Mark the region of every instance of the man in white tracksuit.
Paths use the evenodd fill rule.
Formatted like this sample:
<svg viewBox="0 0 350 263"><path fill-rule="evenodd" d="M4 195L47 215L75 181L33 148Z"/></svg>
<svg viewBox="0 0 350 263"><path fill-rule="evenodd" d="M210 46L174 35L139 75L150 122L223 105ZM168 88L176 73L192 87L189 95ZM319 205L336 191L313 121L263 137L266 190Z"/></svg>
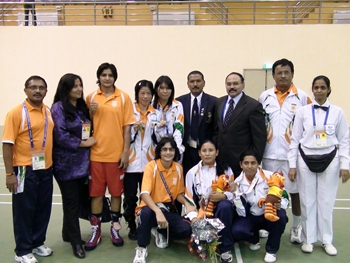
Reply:
<svg viewBox="0 0 350 263"><path fill-rule="evenodd" d="M294 74L294 66L292 62L284 58L274 62L272 69L272 74L275 81L275 86L263 92L259 97L259 101L263 106L265 113L267 133L267 142L262 162L263 169L275 172L282 172L286 178L285 183L285 189L291 195L292 213L293 214L292 227L290 233L290 241L293 243L301 243L301 226L300 221L301 211L297 183L289 181L288 174L289 168L287 156L291 137L295 113L298 108L311 103L311 100L305 92L295 87L292 82Z"/></svg>

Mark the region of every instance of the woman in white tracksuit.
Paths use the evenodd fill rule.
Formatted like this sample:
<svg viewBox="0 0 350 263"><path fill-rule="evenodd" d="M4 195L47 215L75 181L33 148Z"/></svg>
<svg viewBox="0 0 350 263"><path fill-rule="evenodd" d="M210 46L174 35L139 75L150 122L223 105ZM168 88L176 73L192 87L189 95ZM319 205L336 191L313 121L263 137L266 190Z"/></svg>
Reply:
<svg viewBox="0 0 350 263"><path fill-rule="evenodd" d="M150 103L151 103L154 93L153 85L151 81L145 80L139 80L135 86L135 101L133 105L134 115L136 121L131 128L131 140L129 154L129 164L126 170L124 180L124 198L123 205L124 211L123 216L128 224L129 230L128 238L132 240L137 240L136 229L135 215L134 215L138 200L138 188L141 189L143 174L144 169L147 163L154 159L155 155L155 148L156 146L152 139L153 130L157 119L156 111L155 110Z"/></svg>
<svg viewBox="0 0 350 263"><path fill-rule="evenodd" d="M301 250L306 253L311 253L313 250L313 242L321 241L323 248L328 255L336 255L338 250L332 245L333 237L332 214L338 187L339 177L341 177L344 184L349 178L349 130L345 115L342 109L332 104L327 100L331 92L330 81L326 76L317 76L312 83L312 91L315 99L313 103L299 109L296 113L293 129L293 133L288 156L290 170L288 176L293 181L297 177L301 204L302 220L302 239L303 243ZM312 156L317 155L319 163L313 164L310 160ZM319 158L323 155L329 155L324 159Z"/></svg>
<svg viewBox="0 0 350 263"><path fill-rule="evenodd" d="M156 110L158 123L155 128L156 141L158 142L164 137L171 135L174 139L176 143L179 150L181 156L178 163L182 164L182 156L185 149L183 145L182 145L184 133L184 116L182 103L174 99L175 93L175 89L172 80L167 76L162 75L156 81L154 86L155 92L154 99L152 105Z"/></svg>

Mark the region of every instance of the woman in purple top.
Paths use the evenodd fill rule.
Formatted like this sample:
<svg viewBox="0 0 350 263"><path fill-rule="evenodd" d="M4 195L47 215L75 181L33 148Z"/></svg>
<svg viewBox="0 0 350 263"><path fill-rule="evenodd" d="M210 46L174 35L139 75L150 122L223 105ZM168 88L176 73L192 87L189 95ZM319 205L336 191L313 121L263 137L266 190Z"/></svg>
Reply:
<svg viewBox="0 0 350 263"><path fill-rule="evenodd" d="M63 224L62 235L63 241L71 243L74 255L78 258L85 258L85 253L82 244L79 222L79 206L85 182L89 173L89 161L90 147L96 143L95 138L91 137L91 123L89 119L89 112L84 100L82 79L78 76L70 73L64 75L60 80L57 89L51 111L53 120L55 124L54 131L53 163L54 175L61 190L63 207Z"/></svg>

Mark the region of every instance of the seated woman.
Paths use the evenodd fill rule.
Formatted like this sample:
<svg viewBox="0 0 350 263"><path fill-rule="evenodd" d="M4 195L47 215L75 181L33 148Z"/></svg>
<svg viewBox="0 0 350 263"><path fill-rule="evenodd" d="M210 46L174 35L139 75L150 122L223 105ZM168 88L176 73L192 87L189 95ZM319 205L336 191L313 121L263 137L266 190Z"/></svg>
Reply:
<svg viewBox="0 0 350 263"><path fill-rule="evenodd" d="M185 191L182 166L176 163L179 153L176 143L172 137L163 137L159 142L155 151L155 160L148 163L145 168L142 183L141 194L141 204L136 208L135 213L137 217L138 226L137 233L137 241L138 245L133 263L146 263L147 251L147 247L150 243L151 233L155 236L155 241L158 248L166 248L168 245L167 239L181 239L190 238L192 232L190 222L186 220L174 210L176 210L174 202L176 200L185 206L186 213L196 212L196 207L191 205L186 199L184 195Z"/></svg>
<svg viewBox="0 0 350 263"><path fill-rule="evenodd" d="M221 237L219 241L221 242L218 247L221 253L220 260L222 262L232 262L232 257L231 250L235 244L231 234L231 231L234 214L233 201L233 194L229 192L220 193L211 189L212 181L218 178L219 175L224 174L228 175L230 177L234 178L231 168L218 165L215 160L218 153L216 145L211 140L207 140L199 147L199 155L201 160L198 164L188 171L186 178L186 188L193 198L198 208L199 206L199 202L204 198L217 204L214 210L214 217L220 219L225 226L220 232Z"/></svg>
<svg viewBox="0 0 350 263"><path fill-rule="evenodd" d="M262 229L269 231L268 238L266 244L266 254L264 258L265 262L276 262L276 254L279 250L281 237L285 229L288 219L285 209L287 208L288 200L282 197L281 203L275 204L277 208L277 215L280 219L272 223L264 217L265 206L261 207L258 206L258 201L262 198L266 198L266 194L269 187L266 180L268 180L273 173L259 168L256 153L251 150L246 150L240 156L240 164L242 171L238 178L234 181L238 187L236 195L241 195L244 207L236 204L237 211L240 216L233 221L232 234L235 241L245 241L250 243L249 249L254 250L260 250L259 235L259 230Z"/></svg>

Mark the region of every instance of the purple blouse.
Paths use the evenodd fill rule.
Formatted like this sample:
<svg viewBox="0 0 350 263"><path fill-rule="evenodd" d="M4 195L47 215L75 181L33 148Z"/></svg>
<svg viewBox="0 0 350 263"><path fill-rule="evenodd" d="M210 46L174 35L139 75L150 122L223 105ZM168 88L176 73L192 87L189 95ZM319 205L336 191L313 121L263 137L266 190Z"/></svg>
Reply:
<svg viewBox="0 0 350 263"><path fill-rule="evenodd" d="M64 181L76 179L90 175L89 174L89 165L90 147L79 147L82 140L82 123L90 122L81 111L76 111L77 118L73 120L66 118L61 101L57 102L52 105L51 113L54 122L53 139L54 137L53 148L53 165L54 175L57 181Z"/></svg>

